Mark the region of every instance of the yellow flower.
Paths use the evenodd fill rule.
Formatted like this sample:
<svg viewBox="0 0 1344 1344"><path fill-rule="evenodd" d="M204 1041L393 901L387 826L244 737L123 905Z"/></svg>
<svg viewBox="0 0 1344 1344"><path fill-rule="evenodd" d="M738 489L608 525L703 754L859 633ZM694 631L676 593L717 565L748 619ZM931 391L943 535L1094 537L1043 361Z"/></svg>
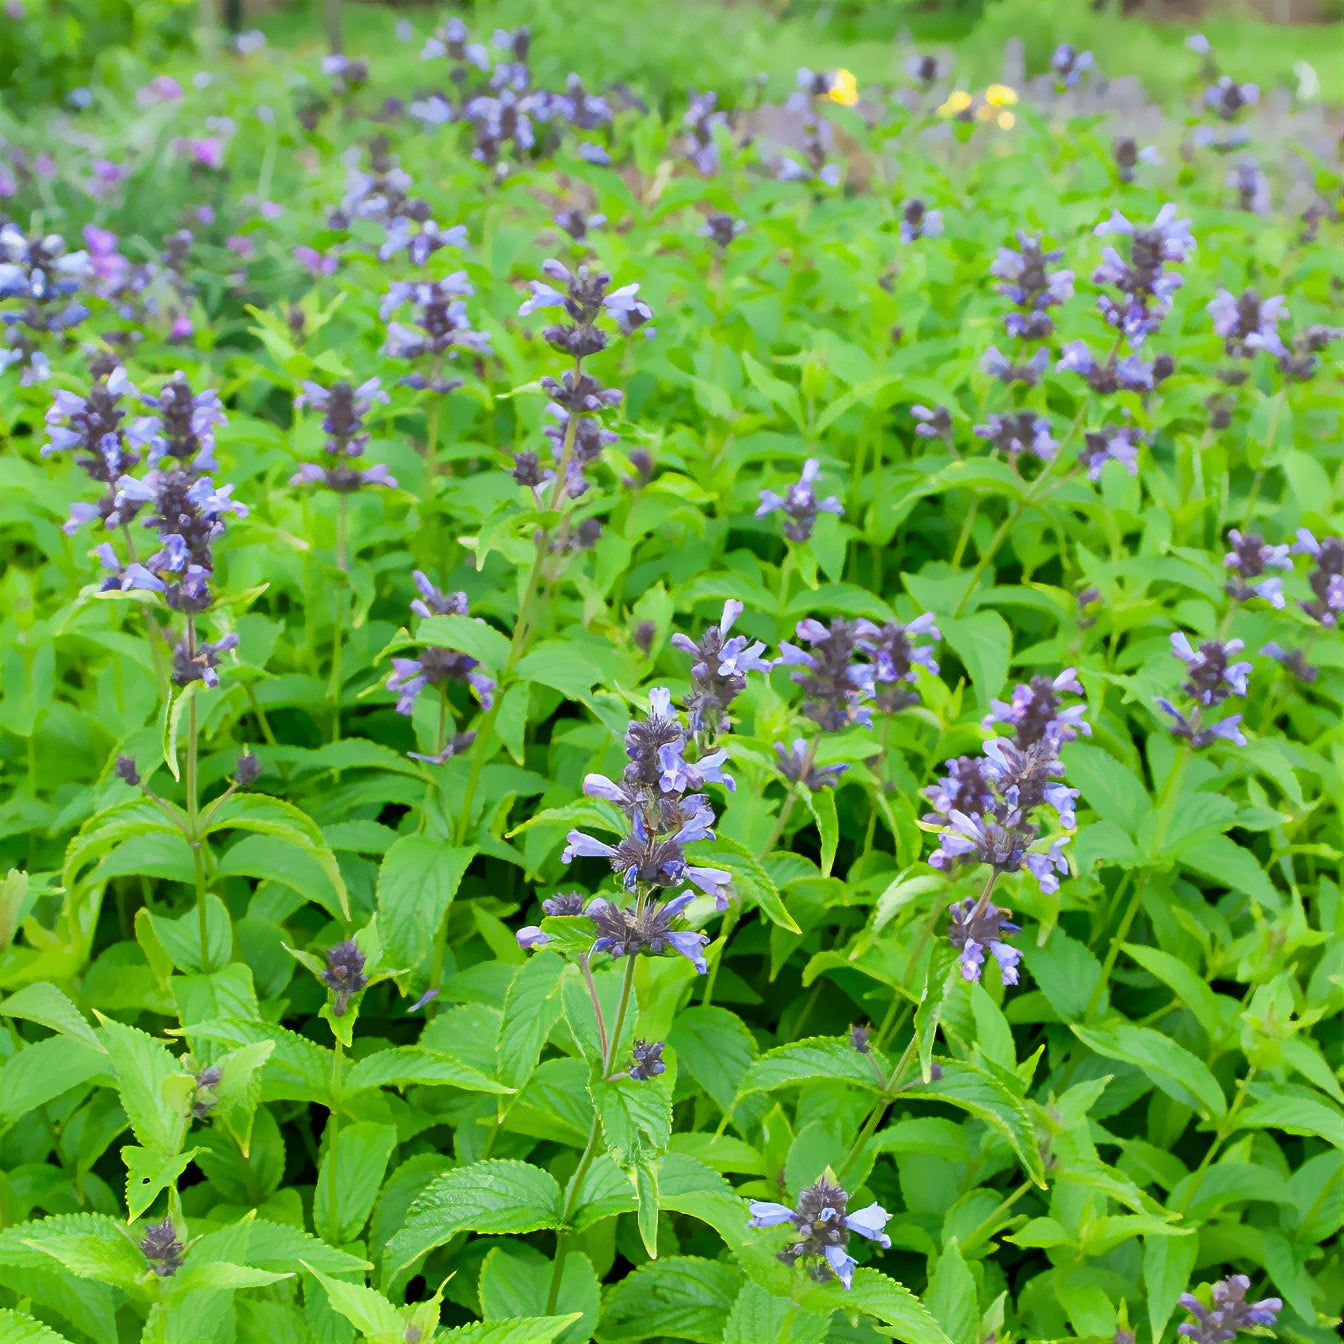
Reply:
<svg viewBox="0 0 1344 1344"><path fill-rule="evenodd" d="M939 115L944 117L958 114L968 108L973 100L970 94L962 90L954 90L937 110Z"/></svg>
<svg viewBox="0 0 1344 1344"><path fill-rule="evenodd" d="M992 84L985 91L986 102L993 106L1000 107L1015 105L1019 101L1017 93L1011 87L1001 84Z"/></svg>
<svg viewBox="0 0 1344 1344"><path fill-rule="evenodd" d="M1001 129L1008 130L1012 128L1015 124L1016 119L1014 114L1008 111L1004 111L999 113L997 120L997 124Z"/></svg>
<svg viewBox="0 0 1344 1344"><path fill-rule="evenodd" d="M832 83L827 95L833 101L846 107L853 106L857 103L859 96L857 82L855 76L846 69L839 69L834 73Z"/></svg>

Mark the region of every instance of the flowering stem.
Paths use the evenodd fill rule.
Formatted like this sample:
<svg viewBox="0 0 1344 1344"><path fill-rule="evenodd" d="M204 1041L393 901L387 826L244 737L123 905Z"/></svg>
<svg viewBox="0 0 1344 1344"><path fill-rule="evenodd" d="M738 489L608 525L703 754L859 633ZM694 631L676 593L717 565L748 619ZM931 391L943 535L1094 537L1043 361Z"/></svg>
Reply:
<svg viewBox="0 0 1344 1344"><path fill-rule="evenodd" d="M531 633L531 613L548 551L549 537L543 533L536 541L536 551L531 571L525 583L508 655L491 709L487 711L478 728L469 777L459 817L455 844L464 845L471 824L472 806L485 760L489 740L503 697L504 688L515 665L522 656ZM571 411L565 430L561 454L547 507L552 513L559 507L565 488L567 472L576 439L579 415ZM575 380L581 376L581 359L575 358Z"/></svg>
<svg viewBox="0 0 1344 1344"><path fill-rule="evenodd" d="M203 974L209 971L209 953L205 871L198 796L199 750L199 730L197 697L193 686L183 690L188 696L188 724L185 771L185 787L189 834L188 841L192 850L199 928L201 967ZM194 663L197 645L194 615L186 618L188 658Z"/></svg>
<svg viewBox="0 0 1344 1344"><path fill-rule="evenodd" d="M339 1115L343 1052L343 1044L338 1034L335 1040L331 1074L330 1149L329 1219L329 1240L333 1246L339 1244L339 1219L338 1208L339 1186L338 1168L339 1154Z"/></svg>
<svg viewBox="0 0 1344 1344"><path fill-rule="evenodd" d="M599 1032L601 1053L604 1063L604 1073L609 1050L609 1046L603 1014L594 983L588 958L586 954L579 959L581 969L586 982L594 1009Z"/></svg>
<svg viewBox="0 0 1344 1344"><path fill-rule="evenodd" d="M583 1180L599 1152L601 1141L601 1126L599 1117L595 1111L586 1146L568 1184L560 1221L561 1228L557 1235L554 1264L547 1296L546 1315L554 1315L561 1285L566 1246L569 1234L567 1225L575 1213ZM612 1070L631 996L636 960L633 955L628 957L618 1009L612 1033L603 1050L602 1077L608 1076ZM586 956L583 960L585 974L588 970ZM600 1011L597 1019L601 1025Z"/></svg>
<svg viewBox="0 0 1344 1344"><path fill-rule="evenodd" d="M1014 1191L1003 1199L999 1205L973 1231L961 1244L964 1250L968 1251L979 1244L982 1239L991 1234L991 1230L1000 1218L1010 1210L1021 1197L1036 1187L1034 1181L1028 1179Z"/></svg>
<svg viewBox="0 0 1344 1344"><path fill-rule="evenodd" d="M900 1084L916 1048L916 1035L912 1033L910 1040L883 1086L879 1097L870 1110L850 1150L836 1174L837 1184L844 1184L847 1173L874 1133L891 1100L893 1092Z"/></svg>
<svg viewBox="0 0 1344 1344"><path fill-rule="evenodd" d="M960 617L977 588L979 578L996 555L1011 531L1026 511L1045 497L1056 482L1048 462L1044 469L1000 526L978 559L965 591L953 614L953 619ZM1088 402L1085 398L1082 406L1059 445L1053 461L1062 461L1065 449L1075 436L1087 412Z"/></svg>
<svg viewBox="0 0 1344 1344"><path fill-rule="evenodd" d="M1101 1001L1125 940L1136 917L1148 884L1149 867L1135 887L1116 933L1112 940L1099 977L1084 1012L1084 1019L1090 1017ZM1174 815L1178 795L1192 752L1191 741L1185 740L1177 751L1166 780L1149 853L1154 856L1159 855ZM1192 733L1197 729L1200 713L1197 709L1191 720Z"/></svg>

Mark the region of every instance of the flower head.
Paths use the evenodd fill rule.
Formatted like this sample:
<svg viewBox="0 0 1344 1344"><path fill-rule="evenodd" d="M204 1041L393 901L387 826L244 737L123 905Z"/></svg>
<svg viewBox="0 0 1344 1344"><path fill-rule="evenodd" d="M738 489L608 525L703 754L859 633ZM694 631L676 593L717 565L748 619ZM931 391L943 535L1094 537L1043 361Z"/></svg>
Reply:
<svg viewBox="0 0 1344 1344"><path fill-rule="evenodd" d="M852 1232L876 1242L885 1250L892 1243L883 1230L891 1215L875 1203L852 1213L848 1212L848 1194L835 1181L829 1168L821 1179L801 1191L794 1207L768 1201L751 1201L748 1227L759 1229L791 1223L799 1238L779 1253L778 1258L789 1266L805 1258L813 1262L809 1268L810 1275L821 1282L837 1277L845 1289L850 1288L856 1263L846 1249Z"/></svg>
<svg viewBox="0 0 1344 1344"><path fill-rule="evenodd" d="M163 1278L172 1277L182 1266L185 1252L183 1244L178 1238L171 1214L159 1222L148 1226L138 1246L156 1275Z"/></svg>
<svg viewBox="0 0 1344 1344"><path fill-rule="evenodd" d="M1194 1294L1187 1292L1180 1295L1179 1304L1194 1319L1177 1327L1177 1334L1198 1344L1224 1344L1235 1339L1241 1331L1251 1326L1274 1326L1284 1303L1278 1298L1268 1298L1249 1303L1245 1299L1251 1282L1247 1276L1238 1274L1229 1276L1211 1287L1211 1307L1206 1307Z"/></svg>
<svg viewBox="0 0 1344 1344"><path fill-rule="evenodd" d="M348 939L325 950L327 966L319 978L334 992L333 1016L343 1016L347 1010L351 997L364 988L368 981L365 973L365 959L354 939Z"/></svg>
<svg viewBox="0 0 1344 1344"><path fill-rule="evenodd" d="M785 513L784 534L790 541L803 542L811 537L817 514L821 512L843 515L844 510L840 500L833 496L818 501L813 485L820 471L820 462L816 459L806 459L799 480L789 487L788 494L783 496L765 488L759 492L760 502L754 516L759 519L777 511Z"/></svg>

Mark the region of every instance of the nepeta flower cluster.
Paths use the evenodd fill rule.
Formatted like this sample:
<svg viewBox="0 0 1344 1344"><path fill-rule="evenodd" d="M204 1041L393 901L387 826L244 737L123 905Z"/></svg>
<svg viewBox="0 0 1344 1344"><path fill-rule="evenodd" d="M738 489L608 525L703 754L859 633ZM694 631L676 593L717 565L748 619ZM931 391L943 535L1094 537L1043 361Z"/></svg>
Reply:
<svg viewBox="0 0 1344 1344"><path fill-rule="evenodd" d="M1336 628L1344 614L1344 538L1328 537L1319 541L1306 527L1297 531L1298 543L1293 548L1294 553L1311 555L1315 561L1315 566L1307 578L1314 599L1298 604L1305 613L1326 628Z"/></svg>
<svg viewBox="0 0 1344 1344"><path fill-rule="evenodd" d="M325 953L327 965L319 977L333 992L332 1014L338 1017L345 1015L351 998L364 988L369 981L365 971L365 958L354 939L348 939L329 948Z"/></svg>
<svg viewBox="0 0 1344 1344"><path fill-rule="evenodd" d="M963 979L971 983L981 978L986 950L990 953L998 964L1004 986L1016 986L1019 982L1019 967L1023 953L1004 940L1005 936L1021 932L1020 927L1009 920L1010 911L997 906L986 897L974 901L968 898L955 903L950 907L951 919L948 931L949 944L957 951Z"/></svg>
<svg viewBox="0 0 1344 1344"><path fill-rule="evenodd" d="M813 485L820 472L819 459L806 459L799 481L790 486L787 495L783 496L764 488L759 493L760 503L754 515L758 520L776 511L784 513L786 518L783 528L784 535L791 541L802 542L811 538L817 514L821 512L843 515L844 510L839 498L832 496L818 501Z"/></svg>
<svg viewBox="0 0 1344 1344"><path fill-rule="evenodd" d="M575 365L558 380L544 376L540 383L551 399L547 409L558 423L544 432L551 441L555 468L541 469L538 453L527 451L515 454L514 479L538 492L543 482L554 481L570 498L577 498L589 488L585 471L617 437L591 413L620 403L624 396L581 371L582 360L607 348L608 334L597 322L610 316L627 337L653 317L650 307L638 298L638 282L610 290L611 275L582 265L572 272L559 261L546 260L541 268L547 277L564 285L563 291L544 281L530 281L531 295L520 307L522 317L540 309L560 307L571 321L543 329L542 336L552 348L571 357Z"/></svg>
<svg viewBox="0 0 1344 1344"><path fill-rule="evenodd" d="M1198 1344L1229 1344L1243 1330L1251 1326L1274 1326L1283 1305L1282 1300L1276 1297L1248 1303L1245 1298L1251 1282L1247 1276L1236 1274L1214 1284L1211 1291L1212 1307L1205 1307L1191 1292L1182 1293L1179 1300L1180 1306L1192 1316L1194 1320L1177 1326L1177 1334Z"/></svg>
<svg viewBox="0 0 1344 1344"><path fill-rule="evenodd" d="M22 366L21 385L29 386L45 380L51 374L48 354L39 347L48 334L60 338L90 315L88 307L74 297L91 275L87 252L68 252L65 240L55 233L29 239L12 220L0 223L0 301L16 299L22 301L22 308L0 311L0 320L8 331L7 348L0 349L0 373L13 364Z"/></svg>
<svg viewBox="0 0 1344 1344"><path fill-rule="evenodd" d="M899 230L902 242L908 245L920 238L937 238L942 235L944 226L941 211L934 209L929 209L921 198L912 198L905 201L902 206Z"/></svg>
<svg viewBox="0 0 1344 1344"><path fill-rule="evenodd" d="M1060 446L1052 435L1049 417L1025 410L1000 414L991 412L985 424L973 426L973 434L990 442L994 450L1003 454L1012 463L1025 454L1044 462L1052 461Z"/></svg>
<svg viewBox="0 0 1344 1344"><path fill-rule="evenodd" d="M1184 262L1195 245L1188 221L1176 218L1176 205L1169 203L1161 207L1151 226L1136 226L1117 210L1093 231L1098 235L1117 234L1130 237L1129 259L1122 258L1112 246L1104 249L1103 262L1093 273L1094 282L1112 286L1119 292L1119 299L1103 294L1097 303L1108 324L1122 332L1132 349L1138 349L1158 328L1170 305L1171 297L1184 281L1180 275L1166 270L1167 264Z"/></svg>
<svg viewBox="0 0 1344 1344"><path fill-rule="evenodd" d="M1160 698L1156 703L1174 720L1171 730L1176 737L1188 740L1194 749L1203 749L1221 738L1243 747L1247 741L1240 729L1241 714L1230 715L1213 724L1200 727L1205 710L1218 707L1231 695L1245 696L1252 663L1231 660L1245 646L1240 639L1203 641L1195 651L1184 632L1171 634L1172 653L1186 664L1188 679L1181 686L1182 692L1196 704L1193 712L1188 716L1179 711L1168 699Z"/></svg>
<svg viewBox="0 0 1344 1344"><path fill-rule="evenodd" d="M857 1264L847 1249L851 1233L856 1233L875 1242L885 1250L892 1242L883 1230L891 1216L876 1203L852 1213L847 1210L848 1196L828 1169L821 1179L800 1192L795 1208L769 1201L751 1201L748 1227L759 1229L791 1223L800 1238L779 1253L778 1259L791 1266L800 1260L810 1260L809 1275L821 1283L836 1277L846 1290L850 1289Z"/></svg>
<svg viewBox="0 0 1344 1344"><path fill-rule="evenodd" d="M1050 64L1051 71L1059 87L1074 88L1086 72L1092 69L1094 62L1093 54L1089 51L1079 51L1070 43L1063 43L1056 47L1051 57Z"/></svg>
<svg viewBox="0 0 1344 1344"><path fill-rule="evenodd" d="M922 645L915 642L918 637L927 636L936 643L941 637L933 615L926 613L905 624L887 621L861 641L873 660L874 706L882 712L894 713L919 702L919 693L905 689L918 681L917 666L936 676L940 670L931 645Z"/></svg>
<svg viewBox="0 0 1344 1344"><path fill-rule="evenodd" d="M811 646L809 650L781 640L779 664L796 668L791 678L803 688L806 697L802 712L825 732L838 732L853 724L871 726L871 711L866 702L872 701L875 680L875 666L865 658L872 652L872 641L879 633L878 627L864 619L853 620L835 619L827 626L811 617L797 623L797 636Z"/></svg>
<svg viewBox="0 0 1344 1344"><path fill-rule="evenodd" d="M1104 362L1099 362L1085 340L1074 340L1064 344L1061 357L1056 366L1057 370L1077 373L1085 379L1092 391L1102 395L1109 395L1121 391L1141 392L1150 390L1170 376L1174 370L1174 363L1168 354L1158 354L1153 361L1144 361L1136 355L1121 356L1116 349L1109 352Z"/></svg>
<svg viewBox="0 0 1344 1344"><path fill-rule="evenodd" d="M453 358L460 349L482 356L491 352L490 336L474 329L468 316L464 299L474 292L464 272L456 272L438 281L426 282L394 282L380 305L379 315L384 321L409 301L413 310L412 326L390 322L382 353L398 359L431 362L431 374L412 373L398 381L403 385L444 394L460 386L460 380L443 380L438 373L445 358Z"/></svg>
<svg viewBox="0 0 1344 1344"><path fill-rule="evenodd" d="M712 91L700 92L691 89L687 109L682 118L682 151L702 175L710 176L721 167L721 154L715 133L728 131L728 114L717 107L718 94Z"/></svg>
<svg viewBox="0 0 1344 1344"><path fill-rule="evenodd" d="M340 494L348 494L373 483L394 489L397 483L382 463L366 469L355 468L350 463L363 455L369 436L364 431L364 419L374 402L390 402L390 397L382 390L379 378L371 378L357 388L345 381L337 382L328 390L311 381L304 381L302 393L294 399L296 408L307 405L325 413L322 426L328 437L323 447L324 461L317 463L302 463L290 484L321 484Z"/></svg>
<svg viewBox="0 0 1344 1344"><path fill-rule="evenodd" d="M184 1261L185 1248L178 1238L172 1217L168 1215L162 1221L148 1226L142 1239L138 1242L138 1246L155 1274L162 1278L172 1277L181 1268Z"/></svg>
<svg viewBox="0 0 1344 1344"><path fill-rule="evenodd" d="M106 489L97 504L79 501L72 504L70 517L62 529L71 536L84 524L99 519L110 530L124 525L135 514L135 508L118 499L118 482L140 462L140 449L154 440L154 424L145 417L123 426L127 413L122 401L137 394L123 368L115 367L106 376L94 377L89 393L83 397L64 389L57 389L52 407L45 414L49 440L41 450L43 456L65 451L84 453L75 460L91 479Z"/></svg>
<svg viewBox="0 0 1344 1344"><path fill-rule="evenodd" d="M1084 704L1065 705L1060 693L1082 696L1082 687L1071 668L1052 679L1040 677L1017 687L1010 702L994 702L984 725L1012 724L1014 735L986 741L982 756L950 759L945 776L925 791L934 809L923 821L939 831L940 846L928 860L933 867L946 868L967 863L987 863L995 875L1028 869L1047 895L1059 889L1059 875L1069 871L1061 850L1070 838L1066 834L1050 841L1044 851L1031 849L1041 838L1040 808L1053 810L1057 824L1068 832L1077 824L1074 803L1080 792L1060 782L1065 770L1057 755L1061 745L1091 731L1083 719ZM988 916L988 891L964 919L969 925ZM973 953L963 959L963 970L973 979L967 968L978 965Z"/></svg>
<svg viewBox="0 0 1344 1344"><path fill-rule="evenodd" d="M1096 481L1100 479L1103 466L1110 461L1119 461L1132 477L1138 474L1138 451L1144 440L1142 433L1136 426L1117 427L1107 424L1097 431L1087 431L1084 436L1084 446L1080 449L1079 458L1091 480Z"/></svg>
<svg viewBox="0 0 1344 1344"><path fill-rule="evenodd" d="M1049 270L1049 264L1063 256L1062 249L1043 251L1039 238L1020 231L1017 235L1020 251L1001 247L989 271L1004 282L996 286L998 293L1008 298L1020 311L1005 316L1005 328L1009 336L1029 341L1046 340L1054 330L1054 322L1048 310L1065 302L1074 295L1073 272L1067 269Z"/></svg>
<svg viewBox="0 0 1344 1344"><path fill-rule="evenodd" d="M451 682L469 686L485 710L492 707L495 689L495 681L480 669L478 660L464 653L440 646L428 646L415 658L393 657L394 670L387 680L385 688L397 694L396 712L409 717L421 692L428 686L438 686L444 693ZM416 570L413 577L421 596L410 603L412 612L423 618L438 615L469 616L469 604L465 592L447 593L439 591L424 573ZM475 732L454 734L441 744L437 752L429 754L409 753L413 758L432 764L441 764L468 748L475 739Z"/></svg>
<svg viewBox="0 0 1344 1344"><path fill-rule="evenodd" d="M1258 348L1279 356L1286 353L1276 327L1285 315L1285 298L1281 295L1262 300L1256 290L1248 288L1238 297L1225 289L1219 289L1214 299L1205 306L1212 319L1215 332L1224 339L1227 355L1241 359Z"/></svg>
<svg viewBox="0 0 1344 1344"><path fill-rule="evenodd" d="M1227 532L1231 548L1224 558L1225 567L1232 571L1234 577L1226 584L1225 592L1236 601L1245 602L1257 596L1269 601L1273 607L1281 609L1285 606L1281 579L1275 575L1266 576L1269 569L1292 570L1289 545L1269 546L1259 534L1245 534L1234 528Z"/></svg>
<svg viewBox="0 0 1344 1344"><path fill-rule="evenodd" d="M703 742L711 743L716 735L728 729L727 707L745 689L747 674L752 671L769 672L775 664L760 657L766 645L760 641L753 642L743 635L729 636L728 632L744 609L742 602L730 598L725 603L719 624L706 628L697 643L679 632L671 636L671 644L696 659L691 668L692 691L684 702L692 732Z"/></svg>

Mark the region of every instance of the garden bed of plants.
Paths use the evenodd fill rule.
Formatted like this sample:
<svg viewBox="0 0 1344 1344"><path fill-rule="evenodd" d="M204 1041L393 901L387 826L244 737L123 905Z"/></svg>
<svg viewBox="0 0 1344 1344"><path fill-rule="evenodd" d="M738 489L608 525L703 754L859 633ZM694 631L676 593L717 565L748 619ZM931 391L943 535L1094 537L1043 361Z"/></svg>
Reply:
<svg viewBox="0 0 1344 1344"><path fill-rule="evenodd" d="M22 103L0 122L0 1344L695 1341L711 1344L1332 1341L1344 1299L1344 943L1344 539L1340 121L1307 50L1147 27L1079 9L1077 35L1022 12L1025 40L919 38L868 14L848 60L840 27L816 27L819 71L786 60L812 29L748 5L722 7L696 36L670 5L347 11L345 54L257 32L106 53L82 88L61 88L49 14L7 13L34 26Z"/></svg>

